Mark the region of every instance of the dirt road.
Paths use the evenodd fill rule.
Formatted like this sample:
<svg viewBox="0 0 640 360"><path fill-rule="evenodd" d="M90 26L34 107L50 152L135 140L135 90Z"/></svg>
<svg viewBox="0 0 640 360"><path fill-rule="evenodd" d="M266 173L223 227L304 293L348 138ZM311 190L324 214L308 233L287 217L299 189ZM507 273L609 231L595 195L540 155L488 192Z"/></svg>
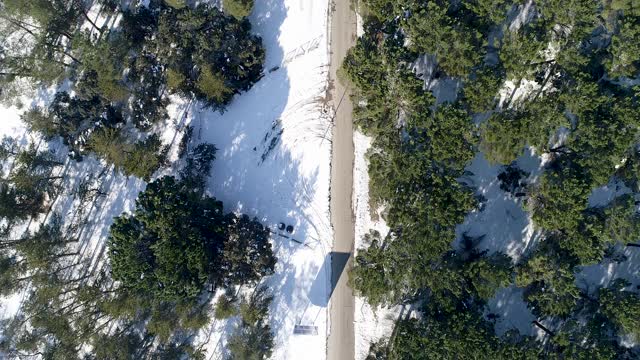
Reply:
<svg viewBox="0 0 640 360"><path fill-rule="evenodd" d="M331 97L332 105L336 112L333 126L331 184L331 219L334 230L334 240L333 251L337 253L353 253L354 235L354 226L352 206L353 171L354 153L353 142L352 107L348 92L336 77L336 73L342 62L348 49L354 45L356 37L356 17L349 0L332 0L331 25L331 58L330 81L332 85ZM330 332L327 344L327 360L354 360L355 343L354 336L354 297L352 291L347 285L348 276L346 272L351 267L352 255L343 271L341 261L332 261L332 286L336 286L331 298L330 319Z"/></svg>

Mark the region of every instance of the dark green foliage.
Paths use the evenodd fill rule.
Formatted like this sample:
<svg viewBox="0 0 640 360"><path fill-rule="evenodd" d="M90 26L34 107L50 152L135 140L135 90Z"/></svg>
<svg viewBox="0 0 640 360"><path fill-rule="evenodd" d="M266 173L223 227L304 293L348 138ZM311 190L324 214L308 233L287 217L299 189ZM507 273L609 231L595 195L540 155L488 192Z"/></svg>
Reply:
<svg viewBox="0 0 640 360"><path fill-rule="evenodd" d="M365 297L372 306L376 306L388 303L397 298L396 289L401 282L396 279L402 276L397 265L393 260L382 248L382 240L378 232L372 231L366 235L364 240L369 246L365 249L360 249L355 259L353 268L349 275L349 286L361 296Z"/></svg>
<svg viewBox="0 0 640 360"><path fill-rule="evenodd" d="M636 211L636 206L632 196L622 196L612 201L608 206L601 208L590 208L585 211L583 218L576 231L566 231L566 235L559 240L558 245L570 254L582 265L597 263L601 261L609 248L617 243L625 244L636 241L640 236L640 218Z"/></svg>
<svg viewBox="0 0 640 360"><path fill-rule="evenodd" d="M222 254L222 261L220 268L226 275L223 281L227 285L237 285L257 282L264 276L273 274L273 270L277 259L272 255L271 245L269 241L270 231L259 222L257 218L252 219L245 215L237 216L231 213L226 216L224 221L226 225L226 240Z"/></svg>
<svg viewBox="0 0 640 360"><path fill-rule="evenodd" d="M389 359L443 359L461 358L468 359L537 359L537 353L526 339L513 345L495 336L491 324L472 311L449 314L445 317L430 317L424 321L413 319L401 321L398 325L397 334L392 343Z"/></svg>
<svg viewBox="0 0 640 360"><path fill-rule="evenodd" d="M600 304L594 299L584 295L573 317L552 327L553 335L549 340L550 359L562 359L568 357L572 359L612 359L616 358L623 359L632 358L628 352L618 344L618 338L614 335L615 329L609 320L600 309Z"/></svg>
<svg viewBox="0 0 640 360"><path fill-rule="evenodd" d="M543 52L547 46L548 38L544 37L535 29L527 29L529 28L518 31L506 31L499 53L503 66L506 72L507 78L518 81L527 76L532 74L536 67L538 65L545 60Z"/></svg>
<svg viewBox="0 0 640 360"><path fill-rule="evenodd" d="M182 342L184 343L171 343L167 345L162 346L154 351L150 355L152 360L160 360L183 359L183 358L197 360L206 360L206 355L204 349L197 349L191 344Z"/></svg>
<svg viewBox="0 0 640 360"><path fill-rule="evenodd" d="M616 174L624 183L624 184L635 192L640 192L640 153L636 151L632 151L627 158L623 160L621 166L617 169Z"/></svg>
<svg viewBox="0 0 640 360"><path fill-rule="evenodd" d="M108 246L112 276L87 262L77 238L86 236L84 225L95 204L88 205L80 184L73 212L63 205L70 222L63 225L51 211L61 190L58 168L64 164L50 153L31 147L20 152L13 142L3 140L0 146L0 227L0 294L8 296L19 290L26 291L18 317L3 323L0 351L6 357L41 357L45 359L204 359L204 353L186 342L209 322L206 288L258 283L262 276L272 273L276 261L269 242L269 232L254 217L223 213L222 203L204 194L216 148L204 143L189 151L181 180L166 177L150 184L140 196L134 214L120 216L112 226ZM0 99L6 104L23 105L15 97L31 98L32 91L43 90L41 95L66 80L62 89L44 107L34 106L21 114L33 137L47 141L61 139L73 158L80 161L84 155L96 155L116 170L148 180L165 163L166 149L161 140L170 92L196 98L222 111L234 95L247 90L261 77L264 52L260 38L252 34L247 16L254 2L240 0L231 17L207 3L191 8L182 0L140 2L59 0L31 1L2 0L0 4ZM273 341L266 319L269 299L255 305L259 319L250 321L248 333L262 348L251 342L249 353L269 357ZM95 24L95 10L108 19L102 28ZM247 320L253 310L245 310Z"/></svg>
<svg viewBox="0 0 640 360"><path fill-rule="evenodd" d="M639 15L630 1L555 1L472 0L463 2L363 0L358 4L365 21L364 34L347 56L341 74L354 89L354 119L361 130L374 139L368 154L370 207L382 215L391 232L366 235L367 247L359 250L350 275L350 286L373 305L425 304L417 320L402 321L387 345L373 348L370 359L445 359L632 358L631 352L619 346L613 333L622 327L607 318L590 294L579 289L574 276L585 265L597 264L620 243L637 242L640 227L633 196L623 196L602 207L590 208L587 202L594 188L615 182L615 175L637 192L639 176L637 93L628 82L639 70L634 33ZM505 255L489 255L476 249L479 241L464 236L460 249L452 249L457 227L471 210L481 211L466 184L466 169L478 148L490 162L510 165L495 179L511 200L522 199L542 241L526 251L516 265ZM480 315L498 288L514 284L524 289L524 299L540 321L549 319L552 334L543 343L511 334L500 340ZM436 104L427 89L438 90L445 75L464 79L455 104ZM513 163L529 148L544 159L540 175L530 176ZM410 70L425 62L425 55L435 55L437 66L414 76ZM505 94L505 79L514 83L511 92ZM484 182L475 193L485 194Z"/></svg>
<svg viewBox="0 0 640 360"><path fill-rule="evenodd" d="M23 257L23 261L26 262L27 269L32 270L50 270L55 265L58 258L77 255L77 252L68 252L65 248L68 243L74 242L77 240L67 238L60 227L59 221L55 221L50 225L41 225L39 230L32 234L27 233L20 242L16 244L15 248Z"/></svg>
<svg viewBox="0 0 640 360"><path fill-rule="evenodd" d="M274 338L267 320L269 306L273 298L265 287L258 287L253 292L249 299L242 302L240 306L240 314L242 318L241 324L234 332L229 339L227 346L229 353L228 360L265 360L270 358L274 344Z"/></svg>
<svg viewBox="0 0 640 360"><path fill-rule="evenodd" d="M629 103L623 100L615 102L600 106L591 111L583 113L567 145L576 155L576 163L589 171L589 175L595 186L600 186L606 184L613 173L636 141L639 133L637 116Z"/></svg>
<svg viewBox="0 0 640 360"><path fill-rule="evenodd" d="M70 96L67 92L57 92L51 104L47 116L51 124L44 134L50 136L56 135L62 137L64 144L69 146L78 156L86 152L85 143L92 131L101 126L108 127L114 127L125 122L120 110L108 104L98 91L94 72L88 72L81 82L79 88L74 96ZM32 128L39 131L43 130L42 126Z"/></svg>
<svg viewBox="0 0 640 360"><path fill-rule="evenodd" d="M508 110L492 115L487 122L483 123L481 130L482 135L480 147L490 161L495 163L508 164L524 153L526 146L534 147L538 153L549 151L549 144L556 131L562 126L569 126L568 121L563 114L561 109L557 106L557 100L553 98L546 98L524 104L524 109Z"/></svg>
<svg viewBox="0 0 640 360"><path fill-rule="evenodd" d="M404 36L394 23L383 29L372 20L365 25L367 33L348 54L343 64L342 75L355 87L353 99L355 103L354 118L359 127L369 135L376 136L369 154L370 198L372 208L385 207L384 218L394 232L385 238L375 233L369 234L370 248L360 250L350 275L350 282L357 292L367 297L372 305L394 303L413 296L413 290L432 283L432 272L439 265L431 264L448 251L455 235L454 228L475 205L472 193L455 180L474 156L476 140L472 120L460 104L448 104L433 108L434 98L424 87L424 82L402 64L411 60L412 53L403 48ZM385 11L398 11L390 4L377 3L371 7ZM462 279L445 266L441 275ZM375 31L385 31L390 36L380 37Z"/></svg>
<svg viewBox="0 0 640 360"><path fill-rule="evenodd" d="M470 118L465 111L456 105L447 104L440 106L434 113L423 112L410 114L407 119L407 131L410 138L406 146L412 150L420 153L445 168L461 171L474 157L476 139L473 132L473 126Z"/></svg>
<svg viewBox="0 0 640 360"><path fill-rule="evenodd" d="M139 335L134 332L128 332L123 334L119 334L114 336L101 334L95 336L92 341L94 358L97 359L102 359L133 360L138 358L141 347L142 349L143 342Z"/></svg>
<svg viewBox="0 0 640 360"><path fill-rule="evenodd" d="M122 75L124 69L122 59L125 57L127 49L123 46L119 46L115 41L92 41L90 34L81 34L77 35L76 43L79 50L82 54L82 72L93 74L97 92L108 102L120 102L125 100L128 96L128 90L125 86Z"/></svg>
<svg viewBox="0 0 640 360"><path fill-rule="evenodd" d="M510 9L514 2L516 3L519 1L499 0L471 0L465 2L463 5L474 13L484 22L496 24L501 24L506 19L507 11Z"/></svg>
<svg viewBox="0 0 640 360"><path fill-rule="evenodd" d="M474 206L474 201L470 192L463 186L457 183L454 176L443 174L440 169L431 167L435 164L429 156L429 151L405 149L399 150L391 147L387 153L373 152L369 154L370 167L369 172L371 179L370 188L371 198L374 204L378 205L386 204L389 222L412 219L429 219L433 222L448 226L453 226L462 221L463 215Z"/></svg>
<svg viewBox="0 0 640 360"><path fill-rule="evenodd" d="M148 181L153 173L161 167L164 163L166 153L164 148L161 143L159 135L155 134L151 134L147 139L135 142L132 146L130 152L126 154L125 161L121 168L125 174L133 175ZM126 148L127 144L121 145Z"/></svg>
<svg viewBox="0 0 640 360"><path fill-rule="evenodd" d="M478 298L486 301L492 298L496 290L502 287L508 286L511 282L512 274L511 265L511 261L509 257L503 254L495 254L489 257L482 257L474 261L469 262L463 265L463 270L464 274Z"/></svg>
<svg viewBox="0 0 640 360"><path fill-rule="evenodd" d="M232 96L232 91L225 83L224 77L219 73L212 72L210 68L206 67L202 69L202 70L195 84L195 88L200 92L200 96L204 97L208 101L215 103L223 103L228 102L229 97Z"/></svg>
<svg viewBox="0 0 640 360"><path fill-rule="evenodd" d="M224 294L219 297L216 303L215 308L214 317L219 320L226 319L233 316L237 315L238 311L238 307L236 303L237 299L233 296L228 295Z"/></svg>
<svg viewBox="0 0 640 360"><path fill-rule="evenodd" d="M166 108L169 102L167 98L161 95L164 89L165 83L162 66L155 55L148 53L144 53L136 57L126 78L134 85L131 91L130 110L134 124L138 129L147 130L154 124L157 124L169 117Z"/></svg>
<svg viewBox="0 0 640 360"><path fill-rule="evenodd" d="M183 182L189 188L200 189L204 189L208 178L210 174L213 160L215 160L215 155L217 150L214 145L206 143L198 145L186 155L186 166L181 170L180 175Z"/></svg>
<svg viewBox="0 0 640 360"><path fill-rule="evenodd" d="M108 243L112 277L120 283L115 296L104 304L105 311L114 317L131 321L143 321L148 332L157 337L162 345L153 355L161 358L182 355L201 357L200 353L194 349L175 344L175 337L186 331L196 332L209 322L209 307L198 300L203 293L207 284L212 291L218 287L256 283L264 276L272 273L276 260L272 253L268 232L256 219L252 220L245 215L223 214L222 203L204 194L204 188L193 187L187 182L179 181L172 177L164 177L149 184L144 192L139 195L134 213L116 218L112 226ZM207 177L215 150L203 156L190 159L188 173L195 177ZM216 307L215 315L218 319L234 315L238 311L232 298L223 297ZM256 320L248 331L250 337L263 339L269 327ZM198 147L205 152L216 148L204 144ZM244 317L248 318L253 308L249 307ZM240 312L246 311L240 305Z"/></svg>
<svg viewBox="0 0 640 360"><path fill-rule="evenodd" d="M159 137L155 134L146 139L131 144L120 128L104 128L98 130L91 135L88 146L91 150L103 158L109 163L114 165L117 169L128 175L133 175L148 181L155 171L163 164L164 158L164 152Z"/></svg>
<svg viewBox="0 0 640 360"><path fill-rule="evenodd" d="M111 228L108 246L113 277L122 283L124 288L154 296L167 301L194 300L203 290L205 283L210 283L215 286L223 284L241 284L253 282L272 272L275 262L265 229L258 222L247 217L236 218L233 214L223 215L221 202L188 188L173 177L164 177L149 184L144 192L139 195L133 215L124 215L117 218Z"/></svg>
<svg viewBox="0 0 640 360"><path fill-rule="evenodd" d="M45 206L46 198L54 196L59 189L58 182L61 177L53 174L53 170L63 165L51 153L44 151L38 151L35 147L32 146L15 154L15 160L12 171L6 178L0 180L0 216L10 222L26 219L31 216L35 216L46 211Z"/></svg>
<svg viewBox="0 0 640 360"><path fill-rule="evenodd" d="M342 70L345 77L355 86L354 102L356 109L354 112L354 120L363 130L366 133L377 131L381 128L392 126L388 118L391 114L391 105L387 103L386 99L388 95L388 85L386 75L385 66L381 57L378 53L377 46L375 39L366 36L358 39L356 44L347 54L343 63ZM359 100L366 100L368 104L364 107L358 107Z"/></svg>
<svg viewBox="0 0 640 360"><path fill-rule="evenodd" d="M222 111L235 94L248 90L261 76L264 53L260 38L251 34L248 20L225 15L215 7L204 4L191 8L182 0L153 1L147 6L132 5L124 9L120 31L105 32L97 28L87 14L88 10L82 2L73 0L71 7L63 0L22 5L12 0L5 5L9 12L7 36L20 31L36 38L33 54L10 56L3 56L2 83L10 85L17 79L29 77L48 85L66 76L70 78L73 95L63 91L57 94L48 109L34 108L22 115L30 129L42 133L47 140L60 135L76 159L92 150L126 174L148 179L162 164L161 148L157 137L151 132L145 142L139 141L131 126L150 133L153 126L167 119L168 90L189 97L193 96ZM34 17L47 30L40 34L33 32L37 25L25 25L25 16ZM104 5L107 11L119 10L117 4L110 0ZM81 30L80 24L86 21L93 25L92 32ZM236 3L250 10L252 2L241 1ZM6 96L16 92L8 88Z"/></svg>
<svg viewBox="0 0 640 360"><path fill-rule="evenodd" d="M254 0L223 0L223 7L226 13L235 17L239 19L246 17L250 14L254 4Z"/></svg>
<svg viewBox="0 0 640 360"><path fill-rule="evenodd" d="M24 266L19 266L19 261L15 255L9 255L4 252L0 252L0 294L4 296L8 296L12 294L20 288L20 282L16 280L24 270Z"/></svg>
<svg viewBox="0 0 640 360"><path fill-rule="evenodd" d="M494 109L497 102L496 98L497 94L504 82L504 76L498 68L486 67L485 68L478 70L469 81L465 83L463 90L464 99L466 104L468 104L469 111L473 113L480 113L490 111Z"/></svg>
<svg viewBox="0 0 640 360"><path fill-rule="evenodd" d="M623 289L630 285L626 280L618 279L609 287L604 289L600 289L599 294L599 301L602 307L603 312L615 325L621 334L630 335L636 342L640 337L640 295L631 291Z"/></svg>
<svg viewBox="0 0 640 360"><path fill-rule="evenodd" d="M604 3L609 1L585 0L543 0L540 7L541 16L544 20L545 25L550 28L557 24L564 29L573 26L573 30L580 36L584 36L586 31L590 30L595 24L599 3Z"/></svg>
<svg viewBox="0 0 640 360"><path fill-rule="evenodd" d="M21 120L28 126L30 130L41 133L46 139L50 139L57 135L58 135L58 127L54 119L49 116L42 108L38 107L33 107L26 111L21 115Z"/></svg>
<svg viewBox="0 0 640 360"><path fill-rule="evenodd" d="M617 32L613 35L609 58L606 63L607 68L612 77L618 77L623 76L630 77L637 76L640 69L640 59L639 55L640 48L637 39L640 35L640 14L625 15L620 24Z"/></svg>
<svg viewBox="0 0 640 360"><path fill-rule="evenodd" d="M639 297L621 282L590 292L580 291L573 275L584 265L596 264L619 243L638 242L640 227L633 194L619 197L606 206L590 208L587 200L593 189L619 179L638 191L638 92L628 85L638 73L638 8L632 0L538 0L528 5L527 16L518 16L526 1L494 0L444 1L360 0L365 33L348 54L340 74L353 90L355 124L373 139L369 157L371 208L381 213L391 232L367 235L368 248L359 250L349 277L352 288L374 305L410 304L421 311L416 319L401 321L388 346L375 347L371 358L384 359L590 359L633 358L633 352L617 345L617 335L637 336ZM50 223L22 237L1 239L0 292L7 295L32 283L24 307L29 326L7 325L1 341L8 354L41 352L43 357L73 359L88 342L94 345L95 358L200 358L204 355L182 341L208 321L204 287L225 286L230 293L238 284L253 283L273 271L274 260L265 227L245 215L223 214L222 204L204 194L216 148L204 143L193 149L181 145L186 162L178 180L166 177L155 182L141 195L135 214L118 217L109 240L112 270L117 283L115 290L67 277L65 257L74 255L73 238ZM84 1L2 1L1 97L5 100L21 93L16 81L27 78L39 85L50 85L69 77L71 91L58 94L48 108L32 108L23 114L24 121L47 140L60 135L76 157L93 152L125 173L148 179L164 162L162 144L154 131L166 118L167 93L200 99L215 109L223 110L235 95L246 90L261 77L264 50L246 18L254 2L247 0L226 0L223 6L227 14L206 3L192 9L182 0L160 0L122 10L114 0L100 0L108 14L119 9L123 16L120 29L94 29L91 36L78 30L87 17ZM542 173L523 182L524 173L511 165L495 179L504 191L523 193L540 241L515 264L505 255L478 250L478 241L465 235L460 246L456 227L473 211L483 211L472 194L484 194L484 188L471 189L461 183L467 179L465 170L480 149L490 161L509 165L529 147L546 156ZM0 212L5 236L15 222L43 213L58 190L52 171L61 164L43 152L18 153L10 144L2 144L0 159L9 163L0 185ZM243 320L228 342L231 359L268 359L274 340L266 320L270 298L262 289L237 306L225 297L216 308L216 318L239 313ZM533 313L553 330L541 343L512 333L498 339L490 322L481 317L497 289L514 284L525 289L524 296ZM437 105L430 91L451 80L444 77L459 78L458 101ZM19 30L36 45L26 54L8 40L24 20L32 21L39 31ZM438 67L423 74L412 73L417 57L434 54ZM515 82L518 92L500 94L506 79ZM109 329L113 337L103 336L96 323ZM533 80L539 88L526 91Z"/></svg>
<svg viewBox="0 0 640 360"><path fill-rule="evenodd" d="M186 189L173 177L164 177L148 185L146 190L138 198L133 216L124 215L116 219L111 228L109 243L109 255L114 279L122 282L124 287L147 293L155 294L158 298L168 300L193 299L201 292L207 279L214 281L224 276L218 270L219 254L223 246L222 203L212 198L201 198L199 194Z"/></svg>
<svg viewBox="0 0 640 360"><path fill-rule="evenodd" d="M587 206L587 200L591 190L591 185L585 181L585 176L580 171L569 168L564 169L548 171L543 175L528 201L533 215L533 219L536 224L541 227L548 230L571 229L575 229L580 221L583 212Z"/></svg>
<svg viewBox="0 0 640 360"><path fill-rule="evenodd" d="M419 8L406 21L406 29L411 42L411 48L420 53L426 53L435 55L441 68L450 76L459 77L468 74L471 68L480 64L483 54L481 35L476 29L466 26L456 19L448 15L447 8L430 1L425 7Z"/></svg>
<svg viewBox="0 0 640 360"><path fill-rule="evenodd" d="M559 260L541 251L526 261L526 263L517 269L516 285L520 287L526 287L525 294L525 299L529 302L531 311L538 316L556 316L565 317L569 315L576 305L579 298L579 291L575 283L575 279L572 268L569 264L564 263Z"/></svg>
<svg viewBox="0 0 640 360"><path fill-rule="evenodd" d="M230 102L234 94L248 90L261 76L264 51L259 37L250 34L250 22L225 15L214 6L200 5L194 9L182 7L173 11L162 11L157 19L157 38L152 44L161 63L171 71L170 88L188 96L194 95L200 100L215 108L222 109Z"/></svg>

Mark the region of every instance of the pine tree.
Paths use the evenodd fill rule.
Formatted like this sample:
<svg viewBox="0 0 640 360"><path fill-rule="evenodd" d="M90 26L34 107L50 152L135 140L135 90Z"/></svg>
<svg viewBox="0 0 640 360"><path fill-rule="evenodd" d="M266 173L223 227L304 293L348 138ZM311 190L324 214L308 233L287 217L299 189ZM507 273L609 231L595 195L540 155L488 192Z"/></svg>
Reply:
<svg viewBox="0 0 640 360"><path fill-rule="evenodd" d="M239 19L246 17L250 14L254 4L254 0L224 0L223 4L223 8L226 13Z"/></svg>
<svg viewBox="0 0 640 360"><path fill-rule="evenodd" d="M269 306L274 297L268 293L266 287L259 287L254 290L249 299L243 300L240 306L240 313L242 318L241 325L234 331L229 340L227 346L229 353L227 360L238 360L242 359L259 360L265 360L270 358L273 350L274 342L274 337L267 320L268 316Z"/></svg>
<svg viewBox="0 0 640 360"><path fill-rule="evenodd" d="M599 301L601 305L603 313L614 323L621 333L632 336L635 341L640 338L640 296L636 293L623 289L631 285L626 280L618 279L607 288L600 289L599 294Z"/></svg>
<svg viewBox="0 0 640 360"><path fill-rule="evenodd" d="M233 284L236 285L256 282L265 276L273 274L276 258L272 255L271 245L269 241L269 232L256 218L250 219L246 214L239 217L233 214L228 214L225 218L227 229L226 239L222 253L222 262L220 271L226 272L225 280L229 285Z"/></svg>
<svg viewBox="0 0 640 360"><path fill-rule="evenodd" d="M218 73L213 73L208 67L204 67L197 81L196 87L205 97L209 102L225 103L229 101L229 98L232 94L231 89L226 85L223 77Z"/></svg>

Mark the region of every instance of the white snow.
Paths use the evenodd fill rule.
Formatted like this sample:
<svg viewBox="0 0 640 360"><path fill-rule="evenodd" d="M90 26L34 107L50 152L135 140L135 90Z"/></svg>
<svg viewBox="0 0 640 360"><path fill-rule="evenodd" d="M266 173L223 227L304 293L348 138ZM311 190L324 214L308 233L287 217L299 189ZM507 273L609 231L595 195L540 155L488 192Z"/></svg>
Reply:
<svg viewBox="0 0 640 360"><path fill-rule="evenodd" d="M355 256L360 248L364 248L368 245L363 240L365 235L371 230L377 230L383 237L388 233L389 229L380 215L380 209L371 209L369 205L369 186L368 163L366 155L371 146L372 139L355 130L353 136L355 149L353 194L355 221ZM373 309L362 297L355 297L354 327L355 335L355 354L357 360L365 359L368 354L371 341L375 342L390 335L401 308L399 307Z"/></svg>
<svg viewBox="0 0 640 360"><path fill-rule="evenodd" d="M434 76L437 70L437 63L435 55L429 55L425 54L418 57L412 66L412 70L417 74L417 76L425 81L425 90L428 90L432 92L437 104L445 102L454 102L463 84L462 80L445 76L438 78Z"/></svg>
<svg viewBox="0 0 640 360"><path fill-rule="evenodd" d="M226 210L242 212L256 217L275 231L279 222L294 225L295 231L289 238L273 235L273 246L278 259L275 275L265 280L275 297L271 307L271 327L275 334L274 359L298 359L303 355L305 359L325 359L326 347L330 261L328 255L332 247L333 234L329 214L330 152L330 112L324 100L328 84L329 49L327 28L328 1L268 0L256 2L251 18L254 32L261 36L266 49L265 76L248 92L236 97L223 115L195 105L185 115L194 129L194 136L198 142L211 142L219 149L209 183L210 192L225 203ZM199 340L206 339L207 357L221 358L230 327L225 321L217 321L204 331ZM318 326L318 336L292 335L296 324ZM269 73L276 65L281 68Z"/></svg>
<svg viewBox="0 0 640 360"><path fill-rule="evenodd" d="M529 0L523 5L518 5L515 12L512 12L513 16L513 19L507 19L511 21L508 26L510 31L517 31L521 27L532 19L535 14L535 7L534 2Z"/></svg>
<svg viewBox="0 0 640 360"><path fill-rule="evenodd" d="M476 189L476 194L481 196L486 200L478 210L473 211L465 217L465 221L456 227L457 241L459 241L465 233L472 237L484 236L483 240L478 244L478 250L487 250L491 253L499 251L508 254L515 263L529 250L533 248L539 239L540 234L535 229L530 215L526 212L520 199L500 189L500 182L497 178L503 167L499 165L492 165L485 158L480 152L466 170L471 173L460 180ZM526 182L535 182L543 169L543 164L530 148L516 162L521 169L529 173Z"/></svg>
<svg viewBox="0 0 640 360"><path fill-rule="evenodd" d="M112 28L116 27L121 20L123 16L119 13L113 14L109 14L105 12L102 5L98 4L94 4L87 12L87 16L93 24L92 25L89 21L85 21L82 26L82 30L89 31L93 35L97 37L101 34L93 25L94 24L99 28Z"/></svg>
<svg viewBox="0 0 640 360"><path fill-rule="evenodd" d="M524 290L513 285L508 287L499 289L487 305L489 309L485 312L485 316L490 313L498 316L495 323L495 328L497 336L502 336L507 330L516 329L523 335L533 336L537 334L541 331L536 327L532 325L532 321L536 320L535 316L531 313L523 299L523 294Z"/></svg>
<svg viewBox="0 0 640 360"><path fill-rule="evenodd" d="M190 123L194 128L195 142L211 142L219 149L209 184L211 194L224 202L227 211L241 211L258 218L274 231L280 221L295 226L295 231L287 238L274 234L272 241L278 260L275 275L264 279L275 297L271 307L271 327L275 334L274 359L299 359L302 353L305 359L325 359L326 345L330 264L327 256L332 248L333 234L329 218L330 132L330 112L324 100L328 83L329 46L327 21L328 1L267 0L257 2L251 18L254 32L261 36L266 49L265 77L248 92L237 96L224 114L204 109L198 104L173 98L169 111L171 118L164 124L163 143L172 145L169 160L176 161L176 148L185 125ZM118 175L91 156L81 162L68 160L60 172L65 174L65 192L56 201L54 209L62 214L65 223L88 220L83 228L78 248L87 262L86 269L94 269L105 260L105 241L112 218L132 209L138 194L146 185L143 181ZM196 339L196 346L203 345L209 358L223 358L226 338L237 320L212 322ZM19 119L20 109L0 107L0 134L17 137L23 146L31 139ZM81 208L74 189L84 178L108 193ZM15 314L23 297L19 295L1 300L0 314L7 318ZM318 326L318 336L292 335L295 324ZM53 93L48 89L26 103L47 102ZM94 7L89 15L101 24L112 19L102 18ZM176 168L172 166L155 175L171 174ZM277 65L281 69L268 72Z"/></svg>
<svg viewBox="0 0 640 360"><path fill-rule="evenodd" d="M24 123L20 119L20 111L15 107L8 107L0 106L0 136L7 136L20 137L16 140L20 140L22 139L26 141L26 129Z"/></svg>
<svg viewBox="0 0 640 360"><path fill-rule="evenodd" d="M530 215L524 208L521 200L511 194L500 189L500 182L497 177L502 170L503 166L490 164L485 158L483 153L478 153L475 159L466 169L470 174L459 180L477 189L475 194L480 195L486 199L479 209L467 215L464 222L456 227L455 248L464 234L474 237L484 236L481 242L477 245L479 251L488 250L489 253L502 252L508 255L514 263L536 247L537 243L541 240L541 233L535 228ZM498 289L494 296L487 304L488 308L485 315L490 313L498 315L496 322L496 332L500 335L511 329L516 329L521 333L527 335L535 335L539 333L532 327L531 322L534 318L523 299L522 294L523 290L514 286ZM535 183L541 174L545 164L544 158L535 154L530 147L516 161L517 166L524 171L528 172L529 176L525 179L527 183Z"/></svg>
<svg viewBox="0 0 640 360"><path fill-rule="evenodd" d="M619 263L606 259L599 264L582 267L576 275L576 285L592 293L598 287L607 286L616 279L622 278L630 282L634 287L640 285L640 249L633 247L624 247L620 246L619 251L623 253L628 259Z"/></svg>
<svg viewBox="0 0 640 360"><path fill-rule="evenodd" d="M589 207L600 207L605 206L609 203L614 199L625 194L628 194L632 192L624 183L618 180L613 180L606 185L597 188L593 190L589 197L588 202Z"/></svg>

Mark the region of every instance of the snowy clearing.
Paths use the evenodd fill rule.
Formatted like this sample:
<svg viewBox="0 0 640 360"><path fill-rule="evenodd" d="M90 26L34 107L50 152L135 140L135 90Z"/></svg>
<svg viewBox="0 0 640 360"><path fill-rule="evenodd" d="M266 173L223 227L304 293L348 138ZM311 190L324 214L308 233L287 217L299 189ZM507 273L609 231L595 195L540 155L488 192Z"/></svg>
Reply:
<svg viewBox="0 0 640 360"><path fill-rule="evenodd" d="M210 193L224 202L226 208L257 217L274 231L280 222L296 227L293 234L273 234L274 253L278 258L275 275L265 279L275 297L271 307L271 327L275 334L274 359L294 359L305 353L305 359L325 359L326 352L328 296L331 266L328 255L331 250L333 235L329 217L330 153L331 149L330 114L325 102L328 80L329 49L327 23L328 1L271 0L256 2L251 18L254 32L261 36L266 50L265 77L248 92L236 97L223 115L195 105L189 107L187 118L193 127L196 141L212 143L219 149L209 184ZM206 347L211 358L220 358L228 332L220 331L229 328L225 321L217 321L204 331L201 338L209 338ZM296 324L318 326L318 335L292 335Z"/></svg>
<svg viewBox="0 0 640 360"><path fill-rule="evenodd" d="M329 1L269 0L256 2L251 18L254 32L261 36L266 50L265 76L248 92L237 96L224 114L204 109L197 103L174 98L169 108L170 119L162 126L163 144L170 145L169 159L174 164L155 176L175 174L178 144L186 124L194 127L194 142L211 142L219 149L208 188L212 195L223 201L227 210L242 212L255 216L274 231L272 239L275 254L278 258L275 275L265 279L275 298L271 306L271 327L275 335L274 359L296 359L305 353L305 359L325 359L326 347L329 282L331 269L328 255L332 246L333 234L329 218L329 187L331 142L330 121L331 115L325 100L328 83L329 46L327 20ZM95 269L106 260L105 241L114 217L132 209L138 194L146 185L142 180L121 176L91 156L78 163L64 157L66 149L55 142L53 147L66 162L61 171L65 177L62 194L57 198L53 210L61 214L66 226L71 222L82 221L81 240L78 245L82 260L87 262L82 271ZM237 323L236 318L225 321L215 321L201 332L195 342L195 346L205 346L208 360L223 358L226 338ZM18 117L23 109L1 108L0 134L15 137L22 147L33 141ZM81 181L89 181L106 193L87 204L79 204L74 191ZM12 317L18 312L23 294L0 300L0 318ZM295 324L318 326L318 335L292 335ZM39 91L37 98L23 102L28 105L49 100L54 91ZM280 222L296 227L292 234L279 234L276 229ZM117 18L99 18L96 12L89 15L100 23L117 23Z"/></svg>

